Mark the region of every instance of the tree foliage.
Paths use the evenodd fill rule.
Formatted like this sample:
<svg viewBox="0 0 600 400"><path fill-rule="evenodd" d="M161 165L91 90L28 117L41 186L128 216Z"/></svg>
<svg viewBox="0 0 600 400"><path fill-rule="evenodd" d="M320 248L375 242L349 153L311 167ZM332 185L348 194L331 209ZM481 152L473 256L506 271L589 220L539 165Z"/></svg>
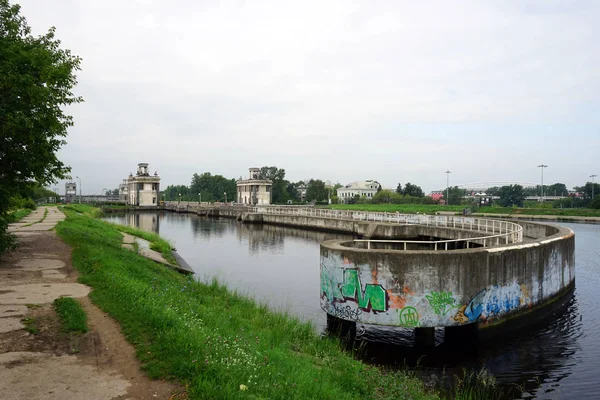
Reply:
<svg viewBox="0 0 600 400"><path fill-rule="evenodd" d="M329 189L325 188L325 183L319 179L311 179L309 182L306 193L306 197L305 200L310 201L324 201L328 199L329 193Z"/></svg>
<svg viewBox="0 0 600 400"><path fill-rule="evenodd" d="M198 201L201 193L202 201L225 201L225 196L227 196L227 201L237 201L237 187L235 179L230 179L226 178L221 175L213 175L209 172L205 172L200 175L196 173L193 175L189 192L190 200L194 201Z"/></svg>
<svg viewBox="0 0 600 400"><path fill-rule="evenodd" d="M507 207L511 207L515 206L522 207L525 196L524 191L522 186L516 184L514 185L509 185L500 187L498 193L499 198L498 203L502 206Z"/></svg>
<svg viewBox="0 0 600 400"><path fill-rule="evenodd" d="M46 34L38 37L33 36L25 18L20 15L20 5L10 5L8 0L0 0L0 254L8 247L10 239L5 233L6 227L5 216L8 205L9 198L33 182L46 185L68 175L70 168L58 159L56 153L65 143L68 128L73 125L73 118L65 113L66 106L83 101L81 97L75 96L72 91L77 82L75 72L80 69L80 58L61 48L61 42L55 38L55 28L51 28Z"/></svg>
<svg viewBox="0 0 600 400"><path fill-rule="evenodd" d="M443 191L443 197L447 202L447 204L452 205L459 205L462 203L464 195L465 195L465 190L460 188L457 186L450 187Z"/></svg>
<svg viewBox="0 0 600 400"><path fill-rule="evenodd" d="M283 203L288 201L291 197L287 190L289 182L285 180L285 170L281 168L281 169L274 166L265 166L260 168L259 179L267 179L272 181L272 203Z"/></svg>

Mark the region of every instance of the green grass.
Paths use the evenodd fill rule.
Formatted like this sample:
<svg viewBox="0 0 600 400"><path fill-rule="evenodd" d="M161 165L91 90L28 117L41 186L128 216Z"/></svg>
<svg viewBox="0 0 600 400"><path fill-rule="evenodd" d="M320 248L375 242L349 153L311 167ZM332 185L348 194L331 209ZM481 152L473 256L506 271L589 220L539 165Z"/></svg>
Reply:
<svg viewBox="0 0 600 400"><path fill-rule="evenodd" d="M270 399L437 399L438 395L425 391L423 383L406 372L388 371L363 364L341 349L339 342L331 338L321 338L310 324L282 313L277 313L214 282L207 285L157 264L121 247L121 235L116 226L66 208L67 219L57 224L56 231L64 241L73 247L73 264L79 272L81 282L94 288L90 295L93 302L119 322L126 337L134 345L145 370L151 378L172 379L187 387L188 396L193 399L235 399L239 398Z"/></svg>
<svg viewBox="0 0 600 400"><path fill-rule="evenodd" d="M141 238L150 242L150 248L160 253L169 263L173 264L177 264L176 260L172 253L173 247L168 241L162 238L157 234L150 232L145 231L132 227L121 225L115 224L111 224L117 229L122 232L130 234Z"/></svg>
<svg viewBox="0 0 600 400"><path fill-rule="evenodd" d="M522 208L500 207L482 207L476 212L481 213L500 214L523 215L538 215L561 216L581 216L588 217L586 216L600 217L600 210L596 209L582 208L574 208L570 209L564 208L563 209L557 208L549 208L545 207L541 208Z"/></svg>
<svg viewBox="0 0 600 400"><path fill-rule="evenodd" d="M87 316L80 303L76 300L70 297L62 297L56 299L53 304L56 312L60 318L62 323L63 331L70 333L84 333L88 331Z"/></svg>
<svg viewBox="0 0 600 400"><path fill-rule="evenodd" d="M8 215L9 221L7 222L12 223L17 222L19 221L30 214L34 210L28 209L20 209L13 212L9 212Z"/></svg>
<svg viewBox="0 0 600 400"><path fill-rule="evenodd" d="M148 232L132 227L115 224L110 224L120 231L147 240L150 244L150 248L160 253L166 261L172 264L178 264L172 253L173 247L169 242L158 235L154 233ZM90 205L82 204L73 204L63 207L63 210L72 210L89 217L94 218L100 218L103 214L101 209Z"/></svg>
<svg viewBox="0 0 600 400"><path fill-rule="evenodd" d="M339 204L328 206L327 208L343 210L348 210L378 212L397 212L410 214L419 213L432 214L436 212L453 212L460 214L464 208L469 208L469 206L454 206L432 205L410 204ZM596 209L579 208L567 209L551 208L547 206L541 207L527 208L497 207L481 207L475 212L479 213L502 214L538 215L561 216L589 216L600 217L600 210Z"/></svg>
<svg viewBox="0 0 600 400"><path fill-rule="evenodd" d="M357 210L375 212L397 212L410 214L423 213L431 214L437 212L450 212L461 213L466 206L451 206L435 205L413 204L337 204L335 205L328 206L328 208L342 210Z"/></svg>

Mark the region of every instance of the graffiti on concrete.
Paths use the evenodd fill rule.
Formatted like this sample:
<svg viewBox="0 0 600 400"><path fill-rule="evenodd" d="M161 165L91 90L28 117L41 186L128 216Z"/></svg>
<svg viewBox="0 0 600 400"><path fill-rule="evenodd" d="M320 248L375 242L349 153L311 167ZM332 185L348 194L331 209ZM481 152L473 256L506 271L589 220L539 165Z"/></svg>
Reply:
<svg viewBox="0 0 600 400"><path fill-rule="evenodd" d="M345 300L352 300L357 302L359 307L360 308L366 311L382 312L388 310L388 294L381 284L366 284L363 291L357 269L344 269L344 283L341 289L341 292Z"/></svg>
<svg viewBox="0 0 600 400"><path fill-rule="evenodd" d="M400 310L399 311L399 315L400 325L407 328L413 328L419 326L419 316L417 310L411 306L407 306Z"/></svg>
<svg viewBox="0 0 600 400"><path fill-rule="evenodd" d="M338 306L331 303L328 312L329 314L334 316L340 318L353 321L358 321L362 312L360 309L353 308L349 305L343 306Z"/></svg>
<svg viewBox="0 0 600 400"><path fill-rule="evenodd" d="M370 283L362 285L358 269L354 268L347 268L343 269L342 277L342 284L339 279L328 267L324 266L321 270L321 298L331 305L348 301L356 302L360 310L368 312L384 312L388 310L389 306L389 297L387 292L380 283ZM332 310L336 307L326 306L326 308Z"/></svg>
<svg viewBox="0 0 600 400"><path fill-rule="evenodd" d="M462 323L472 322L483 320L509 312L529 303L530 303L528 291L524 285L519 286L516 282L509 285L505 285L501 286L495 285L482 290L474 296L471 299L465 306L461 307L453 318L454 321Z"/></svg>
<svg viewBox="0 0 600 400"><path fill-rule="evenodd" d="M451 292L435 292L435 291L425 296L433 310L435 314L441 315L445 315L453 309L458 307L456 303L456 299L453 297Z"/></svg>

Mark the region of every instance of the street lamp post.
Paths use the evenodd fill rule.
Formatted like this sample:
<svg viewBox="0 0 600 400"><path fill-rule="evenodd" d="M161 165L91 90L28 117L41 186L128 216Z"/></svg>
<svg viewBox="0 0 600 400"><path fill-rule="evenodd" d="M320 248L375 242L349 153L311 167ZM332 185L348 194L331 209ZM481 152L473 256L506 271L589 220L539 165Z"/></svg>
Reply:
<svg viewBox="0 0 600 400"><path fill-rule="evenodd" d="M227 194L228 193L224 192L224 198L226 204L227 202Z"/></svg>
<svg viewBox="0 0 600 400"><path fill-rule="evenodd" d="M544 200L544 189L543 178L543 174L544 168L546 168L549 166L542 164L541 164L537 166L540 168L541 168L541 202L545 201Z"/></svg>
<svg viewBox="0 0 600 400"><path fill-rule="evenodd" d="M596 174L592 174L593 175L590 175L591 180L592 178L592 202L594 198L594 188L595 184L594 182L594 178L598 176Z"/></svg>
<svg viewBox="0 0 600 400"><path fill-rule="evenodd" d="M199 199L199 206L201 203L201 193L198 193Z"/></svg>
<svg viewBox="0 0 600 400"><path fill-rule="evenodd" d="M449 174L452 172L448 170L445 172L447 175L447 185L446 202L447 207L449 204L450 199L449 198Z"/></svg>
<svg viewBox="0 0 600 400"><path fill-rule="evenodd" d="M79 179L79 185L80 189L79 202L81 205L82 193L82 187L81 178L77 176L76 175L76 179Z"/></svg>
<svg viewBox="0 0 600 400"><path fill-rule="evenodd" d="M177 194L179 195L179 199L178 203L181 203L181 193Z"/></svg>

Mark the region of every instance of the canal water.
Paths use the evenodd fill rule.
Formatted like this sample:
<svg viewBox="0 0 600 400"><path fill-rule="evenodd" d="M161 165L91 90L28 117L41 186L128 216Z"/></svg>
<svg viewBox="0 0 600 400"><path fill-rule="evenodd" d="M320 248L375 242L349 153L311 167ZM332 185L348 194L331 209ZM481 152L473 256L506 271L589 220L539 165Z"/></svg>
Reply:
<svg viewBox="0 0 600 400"><path fill-rule="evenodd" d="M559 223L576 231L576 287L573 297L553 315L528 328L501 339L467 348L438 346L427 354L412 348L411 331L357 326L358 337L366 343L363 359L370 362L401 366L418 364L419 375L434 382L461 373L465 370L478 371L485 367L494 377L508 398L543 399L600 398L600 313L596 301L600 294L600 225ZM199 280L209 281L215 278L237 291L269 304L272 309L291 313L311 322L320 333L325 329L326 317L319 304L319 243L325 240L349 236L267 225L242 224L230 219L212 219L189 214L143 212L107 215L106 220L160 233L175 245L179 254L193 267Z"/></svg>

